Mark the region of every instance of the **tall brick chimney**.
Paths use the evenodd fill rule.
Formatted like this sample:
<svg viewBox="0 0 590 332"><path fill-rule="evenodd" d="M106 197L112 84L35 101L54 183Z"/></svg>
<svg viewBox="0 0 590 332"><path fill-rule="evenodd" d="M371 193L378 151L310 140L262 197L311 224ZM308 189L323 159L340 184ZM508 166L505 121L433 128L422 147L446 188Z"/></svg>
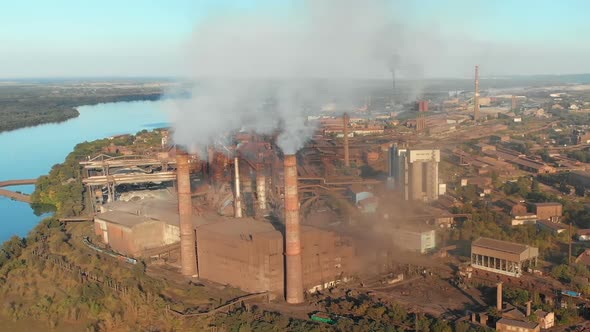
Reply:
<svg viewBox="0 0 590 332"><path fill-rule="evenodd" d="M285 155L284 164L285 192L285 224L286 272L286 301L291 304L298 304L304 302L303 293L303 283L300 236L299 207L297 181L297 160L295 155Z"/></svg>
<svg viewBox="0 0 590 332"><path fill-rule="evenodd" d="M240 191L240 183L239 162L239 158L236 156L234 159L234 167L235 175L234 177L235 189L234 206L235 218L241 218L242 216L241 196Z"/></svg>
<svg viewBox="0 0 590 332"><path fill-rule="evenodd" d="M343 116L343 132L344 138L343 136L344 154L344 161L345 167L350 167L349 151L349 147L348 132L349 117L347 113L346 112Z"/></svg>
<svg viewBox="0 0 590 332"><path fill-rule="evenodd" d="M260 210L266 210L266 182L265 169L263 164L258 164L256 168L256 188L258 201L258 205Z"/></svg>
<svg viewBox="0 0 590 332"><path fill-rule="evenodd" d="M177 148L176 152L177 174L178 200L180 236L181 264L181 273L185 276L198 276L196 251L195 244L195 233L194 226L192 222L192 209L191 192L188 155L185 151Z"/></svg>

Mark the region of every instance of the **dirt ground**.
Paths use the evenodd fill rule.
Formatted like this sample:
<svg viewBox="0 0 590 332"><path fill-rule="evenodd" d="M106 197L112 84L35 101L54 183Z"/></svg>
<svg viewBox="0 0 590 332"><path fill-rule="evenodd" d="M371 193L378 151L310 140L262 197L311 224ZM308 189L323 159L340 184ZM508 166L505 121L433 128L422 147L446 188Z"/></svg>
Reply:
<svg viewBox="0 0 590 332"><path fill-rule="evenodd" d="M371 291L373 296L380 299L385 302L396 302L410 309L415 309L439 317L457 318L463 316L466 308L474 308L479 306L483 303L480 292L474 289L463 290L455 287L445 280L435 275L413 279L408 282L381 288L375 288Z"/></svg>

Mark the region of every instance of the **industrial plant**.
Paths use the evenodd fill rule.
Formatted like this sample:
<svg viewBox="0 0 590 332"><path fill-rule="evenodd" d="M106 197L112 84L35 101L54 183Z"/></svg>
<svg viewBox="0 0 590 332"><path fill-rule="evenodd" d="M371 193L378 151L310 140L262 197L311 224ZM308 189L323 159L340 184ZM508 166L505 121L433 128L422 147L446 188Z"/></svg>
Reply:
<svg viewBox="0 0 590 332"><path fill-rule="evenodd" d="M1 53L0 69L0 240L0 330L14 331L289 332L391 331L430 332L590 332L590 99L589 48L582 38L590 2L570 1L562 5L530 1L472 3L446 1L338 0L255 1L145 1L134 3L108 1L91 7L84 1L19 3L2 7L6 51Z"/></svg>
<svg viewBox="0 0 590 332"><path fill-rule="evenodd" d="M551 141L547 136L537 137L535 145L525 141L528 134L561 129L538 109L544 98L480 91L479 66L475 67L475 91L430 92L412 101L401 103L403 85L393 84L395 91L373 92L367 97L360 95L355 106L329 102L307 112L304 120L282 118L277 128L260 132L249 129L228 130L198 148L176 142L175 127L156 130L162 143L143 151L113 144L80 162L85 199L92 206L94 227L93 245L127 260L139 260L190 281L236 288L250 295L264 294L273 302L302 307L325 295L340 291L363 292L414 308L416 314L445 315L454 310L455 322L510 331L517 329L535 331L553 326L557 310L576 307L583 311L582 280L574 287L561 284L565 279L547 279L563 266L548 262L564 256L569 263L587 261L587 250L582 253L571 242L572 226L563 226L566 206L558 196L541 192L540 185L550 193L573 185L580 194L585 193L585 165L558 154L571 148ZM579 127L569 137L577 148L585 144ZM300 135L296 148L285 144L285 134ZM495 311L487 290L498 288ZM568 254L555 254L557 247L567 245ZM528 304L513 295L525 291ZM579 230L577 238L585 242L587 232ZM274 107L276 102L265 101L262 107ZM570 172L566 178L553 175L565 171ZM522 116L531 125L524 131ZM324 321L332 321L331 316L321 316ZM502 284L510 291L503 296Z"/></svg>
<svg viewBox="0 0 590 332"><path fill-rule="evenodd" d="M435 200L438 195L438 174L439 150L404 150L403 161L390 156L401 142L385 142L378 145L380 149L367 149L366 136L349 136L349 115L344 115L336 124L329 127L332 133L339 130L342 138L330 139L321 132L327 128L320 124L317 135L296 155L284 155L276 145L273 138L250 133L235 133L232 146L211 146L205 159L198 154L189 154L179 146L169 145L166 138L155 160L104 157L81 162L88 175L84 180L96 209L95 230L100 239L116 252L135 257L149 257L166 254L168 264L177 264L182 274L234 286L248 292L270 292L275 297L284 297L288 303L303 303L305 294L325 289L348 281L365 269L378 255L368 256L366 237L379 237L369 232L361 237L353 236L353 224L343 220L351 217L351 212L340 212L332 207L338 204L359 209L361 214L374 215L377 208L377 192L387 190L386 182L361 177L359 170L363 164L404 174L399 192L391 191L392 197L422 201ZM116 188L125 183L173 183L172 187L154 190L139 190L118 194ZM425 230L417 230L409 225L403 233L417 235L435 228L424 224ZM408 249L425 252L422 241L407 241ZM333 209L331 217L323 218L322 211L327 208ZM395 247L394 236L382 249ZM106 186L106 193L95 187Z"/></svg>

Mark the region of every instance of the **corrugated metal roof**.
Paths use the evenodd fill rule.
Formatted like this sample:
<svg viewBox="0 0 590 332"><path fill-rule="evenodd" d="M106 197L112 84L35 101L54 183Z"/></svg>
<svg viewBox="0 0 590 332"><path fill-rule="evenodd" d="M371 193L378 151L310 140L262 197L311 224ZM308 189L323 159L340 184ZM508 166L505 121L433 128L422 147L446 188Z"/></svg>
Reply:
<svg viewBox="0 0 590 332"><path fill-rule="evenodd" d="M480 238L472 242L472 246L475 246L495 250L520 255L529 248L529 246L511 242L499 240L488 238L480 237Z"/></svg>

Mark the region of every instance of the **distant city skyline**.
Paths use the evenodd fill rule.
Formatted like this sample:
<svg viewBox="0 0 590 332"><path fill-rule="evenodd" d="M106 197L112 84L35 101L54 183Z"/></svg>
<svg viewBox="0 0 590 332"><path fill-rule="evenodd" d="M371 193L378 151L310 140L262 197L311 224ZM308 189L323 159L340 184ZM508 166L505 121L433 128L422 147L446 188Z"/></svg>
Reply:
<svg viewBox="0 0 590 332"><path fill-rule="evenodd" d="M0 54L0 78L81 77L189 77L191 52L191 41L205 22L223 16L272 17L297 22L305 20L304 1L241 0L237 1L216 0L124 1L23 0L4 3L0 12L2 50ZM457 1L415 0L411 1L375 1L386 2L396 23L406 36L404 47L412 49L406 56L416 62L410 64L419 69L400 74L400 78L464 78L472 76L474 64L480 64L482 76L590 73L590 45L582 40L590 31L590 24L585 17L590 9L590 3L582 0L570 0L559 3L547 0L498 1ZM388 69L375 67L364 72L360 69L349 73L357 78L388 78ZM363 1L341 0L332 3L357 6ZM330 17L314 17L315 20L330 20Z"/></svg>

